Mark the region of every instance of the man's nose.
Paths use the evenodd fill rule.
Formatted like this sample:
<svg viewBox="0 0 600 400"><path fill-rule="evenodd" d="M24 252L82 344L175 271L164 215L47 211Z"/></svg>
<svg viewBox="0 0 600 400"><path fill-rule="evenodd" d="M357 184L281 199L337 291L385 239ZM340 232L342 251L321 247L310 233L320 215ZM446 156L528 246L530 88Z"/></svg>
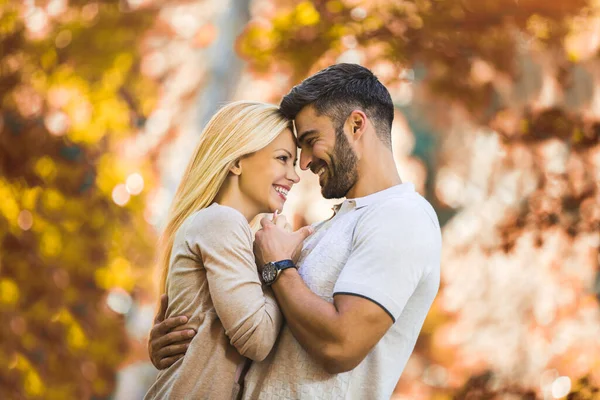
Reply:
<svg viewBox="0 0 600 400"><path fill-rule="evenodd" d="M300 157L300 167L302 170L306 170L310 168L310 166L312 158L310 154L306 154L309 152L303 151L302 150Z"/></svg>

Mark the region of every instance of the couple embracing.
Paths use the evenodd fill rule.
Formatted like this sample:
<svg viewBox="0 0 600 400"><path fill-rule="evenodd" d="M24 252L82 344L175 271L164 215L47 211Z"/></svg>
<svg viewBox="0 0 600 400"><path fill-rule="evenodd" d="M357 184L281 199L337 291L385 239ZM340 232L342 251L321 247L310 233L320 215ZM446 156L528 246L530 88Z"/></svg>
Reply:
<svg viewBox="0 0 600 400"><path fill-rule="evenodd" d="M335 64L304 80L284 97L279 107L246 101L232 103L219 110L205 128L175 196L162 240L162 303L149 339L149 355L160 372L145 399L389 399L402 373L439 286L441 241L438 219L431 205L408 183L402 183L392 154L391 131L394 108L389 92L367 68L352 64ZM283 215L278 215L290 190L300 179L296 171L298 148L300 168L318 174L322 195L327 199L345 198L328 220L293 231ZM249 224L260 213L274 213L261 221L261 229L254 234Z"/></svg>

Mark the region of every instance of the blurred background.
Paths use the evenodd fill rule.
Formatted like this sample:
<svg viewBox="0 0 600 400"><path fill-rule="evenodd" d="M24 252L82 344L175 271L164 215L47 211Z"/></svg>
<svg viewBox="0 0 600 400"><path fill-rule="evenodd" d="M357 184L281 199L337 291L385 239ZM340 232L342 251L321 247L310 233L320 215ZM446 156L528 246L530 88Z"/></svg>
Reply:
<svg viewBox="0 0 600 400"><path fill-rule="evenodd" d="M389 89L397 108L393 130L394 152L403 180L410 181L436 207L443 229L442 284L413 354L396 389L393 399L600 399L600 0L313 0L0 0L0 399L141 399L156 374L146 353L146 338L155 312L157 284L154 262L157 239L170 202L203 126L219 106L231 100L246 99L278 103L282 95L307 76L335 62L358 63L372 69ZM333 202L322 200L313 174L303 173L284 210L297 227L330 217Z"/></svg>

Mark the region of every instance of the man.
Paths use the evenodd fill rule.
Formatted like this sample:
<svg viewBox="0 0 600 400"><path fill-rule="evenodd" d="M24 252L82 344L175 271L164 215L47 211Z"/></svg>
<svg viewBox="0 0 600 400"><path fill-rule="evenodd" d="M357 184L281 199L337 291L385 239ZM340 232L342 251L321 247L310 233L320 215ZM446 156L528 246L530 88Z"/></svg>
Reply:
<svg viewBox="0 0 600 400"><path fill-rule="evenodd" d="M389 92L368 69L355 64L337 64L319 72L292 89L282 100L280 108L285 115L294 120L301 152L300 167L317 173L324 198L347 198L335 210L333 218L314 226L314 233L303 242L306 235L283 230L283 221L262 219L262 229L256 234L255 249L258 265L265 265L261 273L267 284L271 285L287 323L270 355L263 362L253 363L245 379L244 398L285 399L389 399L413 349L424 320L439 287L441 240L439 225L435 212L426 200L416 193L412 184L402 182L396 168L391 149L391 128L394 110ZM178 323L176 319L160 322L163 317L160 311L149 342L151 357L157 367L164 367L182 356L182 344L171 344L183 339L183 332L165 333ZM285 268L294 257L298 246L302 246L296 268Z"/></svg>

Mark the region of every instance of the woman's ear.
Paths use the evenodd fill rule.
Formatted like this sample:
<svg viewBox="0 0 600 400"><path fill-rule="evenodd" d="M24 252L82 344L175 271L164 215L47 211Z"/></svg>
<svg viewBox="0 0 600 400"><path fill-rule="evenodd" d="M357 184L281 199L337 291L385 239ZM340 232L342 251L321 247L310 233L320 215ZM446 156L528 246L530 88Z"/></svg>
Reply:
<svg viewBox="0 0 600 400"><path fill-rule="evenodd" d="M239 159L237 160L236 160L230 168L229 171L233 174L238 176L241 175L242 171L241 160Z"/></svg>

